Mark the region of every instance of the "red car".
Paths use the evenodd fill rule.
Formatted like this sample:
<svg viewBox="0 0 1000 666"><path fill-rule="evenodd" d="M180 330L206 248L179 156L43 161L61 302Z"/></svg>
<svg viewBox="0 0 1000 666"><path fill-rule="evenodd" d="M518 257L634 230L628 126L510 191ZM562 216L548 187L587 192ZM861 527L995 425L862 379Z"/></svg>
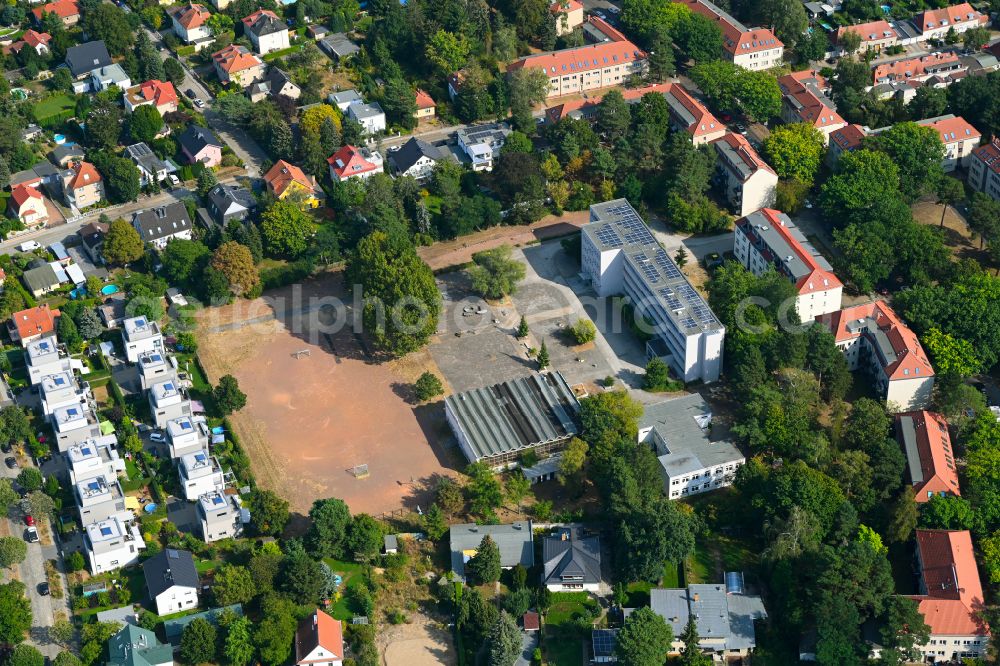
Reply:
<svg viewBox="0 0 1000 666"><path fill-rule="evenodd" d="M30 515L26 515L25 520L25 524L28 526L34 526L35 524L35 519Z"/></svg>

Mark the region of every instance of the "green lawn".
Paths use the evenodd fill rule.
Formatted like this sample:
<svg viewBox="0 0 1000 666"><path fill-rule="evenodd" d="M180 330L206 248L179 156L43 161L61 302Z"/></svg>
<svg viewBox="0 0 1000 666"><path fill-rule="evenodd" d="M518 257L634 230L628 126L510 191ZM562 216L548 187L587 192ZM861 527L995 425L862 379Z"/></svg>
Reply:
<svg viewBox="0 0 1000 666"><path fill-rule="evenodd" d="M553 593L549 609L545 615L545 650L548 663L560 666L578 666L581 662L581 641L589 637L589 631L585 629L600 612L597 602L587 592L574 592L570 593Z"/></svg>
<svg viewBox="0 0 1000 666"><path fill-rule="evenodd" d="M675 564L668 562L665 563L661 581L659 585L645 581L628 583L626 587L626 591L628 595L627 607L635 608L649 605L650 595L650 590L655 587L668 588L680 588L680 567Z"/></svg>
<svg viewBox="0 0 1000 666"><path fill-rule="evenodd" d="M741 541L722 535L715 534L708 538L700 538L696 540L695 551L687 560L685 565L686 583L723 583L722 575L716 571L720 566L723 573L731 571L745 571L753 566L756 561L756 555Z"/></svg>
<svg viewBox="0 0 1000 666"><path fill-rule="evenodd" d="M67 110L72 110L76 108L76 100L67 94L56 94L48 97L38 102L34 107L34 113L37 118L46 118Z"/></svg>
<svg viewBox="0 0 1000 666"><path fill-rule="evenodd" d="M357 563L337 560L325 557L324 562L336 573L342 576L343 582L338 592L338 597L328 612L336 619L343 620L348 620L357 615L350 606L346 592L348 588L355 587L363 581L363 566Z"/></svg>

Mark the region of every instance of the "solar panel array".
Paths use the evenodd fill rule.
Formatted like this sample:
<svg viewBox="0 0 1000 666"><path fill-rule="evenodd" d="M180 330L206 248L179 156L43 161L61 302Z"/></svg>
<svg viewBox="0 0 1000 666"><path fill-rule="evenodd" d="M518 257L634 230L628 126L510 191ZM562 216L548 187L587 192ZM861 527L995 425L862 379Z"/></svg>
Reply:
<svg viewBox="0 0 1000 666"><path fill-rule="evenodd" d="M683 305L673 290L669 288L663 288L658 291L661 297L667 305L668 308L672 310L682 309Z"/></svg>
<svg viewBox="0 0 1000 666"><path fill-rule="evenodd" d="M615 650L617 630L597 629L592 631L592 639L594 652L596 656L609 656L614 654Z"/></svg>
<svg viewBox="0 0 1000 666"><path fill-rule="evenodd" d="M674 261L670 259L666 252L663 248L659 248L656 254L655 259L657 264L668 278L669 279L681 278L682 274Z"/></svg>
<svg viewBox="0 0 1000 666"><path fill-rule="evenodd" d="M611 225L606 225L597 230L596 234L599 241L606 247L621 247L623 243L619 235Z"/></svg>

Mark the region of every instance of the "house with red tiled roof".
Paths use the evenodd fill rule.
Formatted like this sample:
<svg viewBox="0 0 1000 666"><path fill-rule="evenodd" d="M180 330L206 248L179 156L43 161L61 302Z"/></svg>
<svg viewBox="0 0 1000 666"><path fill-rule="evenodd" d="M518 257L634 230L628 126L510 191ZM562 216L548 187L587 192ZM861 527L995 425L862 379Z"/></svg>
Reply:
<svg viewBox="0 0 1000 666"><path fill-rule="evenodd" d="M797 289L796 308L800 321L809 322L827 314L839 311L841 306L843 286L825 257L813 246L785 213L768 208L762 208L735 221L734 256L752 273L759 276L773 269L793 283Z"/></svg>
<svg viewBox="0 0 1000 666"><path fill-rule="evenodd" d="M775 201L778 178L775 172L758 154L745 137L739 134L729 132L713 143L718 157L717 168L723 184L725 195L734 212L739 215L747 215L756 210L773 206Z"/></svg>
<svg viewBox="0 0 1000 666"><path fill-rule="evenodd" d="M856 124L848 124L831 132L829 136L829 142L826 162L831 169L835 169L840 158L844 153L853 151L861 148L864 139L868 134L867 129L863 126Z"/></svg>
<svg viewBox="0 0 1000 666"><path fill-rule="evenodd" d="M415 94L416 110L413 115L418 121L433 118L436 113L436 103L432 97L424 90L417 88Z"/></svg>
<svg viewBox="0 0 1000 666"><path fill-rule="evenodd" d="M941 414L922 410L896 415L896 434L907 460L907 467L916 502L925 503L935 496L960 496L959 481L947 423Z"/></svg>
<svg viewBox="0 0 1000 666"><path fill-rule="evenodd" d="M967 69L966 65L962 63L957 54L952 52L939 52L917 57L905 58L876 65L873 70L873 85L894 82L915 82L924 81L933 76L949 76L955 72Z"/></svg>
<svg viewBox="0 0 1000 666"><path fill-rule="evenodd" d="M974 27L989 25L989 17L971 6L967 1L963 3L954 5L939 9L930 9L916 15L913 20L913 24L921 31L920 39L924 40L944 38L950 30L960 34Z"/></svg>
<svg viewBox="0 0 1000 666"><path fill-rule="evenodd" d="M351 178L366 179L377 173L383 173L383 159L379 151L370 151L366 148L349 145L345 145L327 160L331 179L335 182L343 182Z"/></svg>
<svg viewBox="0 0 1000 666"><path fill-rule="evenodd" d="M934 382L934 370L917 336L883 300L877 300L869 303L847 308L822 317L821 322L829 328L834 335L837 347L844 353L851 370L866 369L874 376L876 389L885 399L888 406L895 411L911 411L926 408L930 401Z"/></svg>
<svg viewBox="0 0 1000 666"><path fill-rule="evenodd" d="M986 194L995 200L1000 201L1000 137L993 137L991 143L979 147L974 150L968 164L968 175L967 182L978 191Z"/></svg>
<svg viewBox="0 0 1000 666"><path fill-rule="evenodd" d="M341 623L318 608L313 614L299 622L295 637L295 666L341 666L344 656L344 647Z"/></svg>
<svg viewBox="0 0 1000 666"><path fill-rule="evenodd" d="M918 121L918 124L932 128L937 131L945 148L945 152L942 162L942 168L947 172L953 171L959 166L963 167L967 166L974 150L979 146L982 136L980 132L962 117L950 114Z"/></svg>
<svg viewBox="0 0 1000 666"><path fill-rule="evenodd" d="M59 17L62 23L67 27L72 26L79 22L81 16L79 4L75 0L55 0L33 9L32 12L35 22L40 25L45 14L53 14Z"/></svg>
<svg viewBox="0 0 1000 666"><path fill-rule="evenodd" d="M17 54L25 47L31 47L39 55L43 55L49 52L49 43L51 40L51 35L44 32L40 33L28 28L23 34L21 39L15 42L8 47L9 52Z"/></svg>
<svg viewBox="0 0 1000 666"><path fill-rule="evenodd" d="M607 41L585 46L529 55L508 65L508 73L527 68L541 69L548 76L550 84L547 96L549 98L581 93L590 90L622 85L633 76L645 73L647 66L647 54L617 30L598 17L590 17L589 21L592 26L607 37Z"/></svg>
<svg viewBox="0 0 1000 666"><path fill-rule="evenodd" d="M8 332L12 340L21 343L22 347L26 347L31 342L40 338L54 336L57 318L60 314L60 310L51 310L47 304L38 306L13 313L8 324Z"/></svg>
<svg viewBox="0 0 1000 666"><path fill-rule="evenodd" d="M70 163L69 168L62 175L62 187L66 204L79 210L86 208L99 202L104 198L105 191L102 177L93 164L82 161Z"/></svg>
<svg viewBox="0 0 1000 666"><path fill-rule="evenodd" d="M157 80L149 80L137 86L127 89L124 93L124 105L128 112L132 113L138 107L148 105L154 106L160 112L161 116L167 113L176 112L178 99L174 85L170 82L165 82Z"/></svg>
<svg viewBox="0 0 1000 666"><path fill-rule="evenodd" d="M322 191L315 179L305 174L299 167L284 160L278 160L263 177L268 191L281 201L290 196L297 200L301 199L302 205L313 209L319 206L322 198Z"/></svg>
<svg viewBox="0 0 1000 666"><path fill-rule="evenodd" d="M212 42L212 33L207 21L213 16L203 5L191 2L168 11L171 17L173 31L184 43L194 45L197 52Z"/></svg>
<svg viewBox="0 0 1000 666"><path fill-rule="evenodd" d="M577 119L593 117L603 98L603 94L590 95L585 99L578 99L562 102L546 109L545 114L546 122L554 124L567 117ZM673 84L667 83L663 83L634 88L627 88L620 91L624 100L630 104L637 103L646 93L658 93L663 94L669 91Z"/></svg>
<svg viewBox="0 0 1000 666"><path fill-rule="evenodd" d="M829 88L825 78L813 70L804 70L779 77L778 82L783 95L781 118L784 123L808 123L820 131L824 139L824 144L828 144L830 133L847 125L846 121L837 113L834 103L827 97L826 92Z"/></svg>
<svg viewBox="0 0 1000 666"><path fill-rule="evenodd" d="M911 596L918 604L918 608L930 630L928 644L919 647L925 661L935 663L958 662L964 659L974 659L986 656L991 632L979 614L984 608L984 595L969 531L937 530L917 529L916 534L916 558L920 575L919 586L920 594Z"/></svg>
<svg viewBox="0 0 1000 666"><path fill-rule="evenodd" d="M780 66L783 61L783 43L767 28L751 28L744 25L729 14L708 0L680 0L694 12L710 19L716 23L722 32L724 54L729 61L746 69L758 71Z"/></svg>
<svg viewBox="0 0 1000 666"><path fill-rule="evenodd" d="M895 29L885 20L878 20L860 24L840 27L836 34L836 41L839 45L844 35L848 33L856 33L861 39L860 51L872 51L878 53L884 49L897 44L899 37Z"/></svg>
<svg viewBox="0 0 1000 666"><path fill-rule="evenodd" d="M555 0L549 8L556 26L556 35L561 36L572 33L578 27L584 23L584 6L577 0Z"/></svg>
<svg viewBox="0 0 1000 666"><path fill-rule="evenodd" d="M670 109L670 126L676 131L686 131L691 137L694 145L706 144L723 137L727 130L724 124L717 119L711 112L684 87L679 84L663 84L669 86L663 93Z"/></svg>
<svg viewBox="0 0 1000 666"><path fill-rule="evenodd" d="M40 191L31 185L19 184L12 188L8 206L9 212L27 227L42 225L48 220L48 214L44 198Z"/></svg>
<svg viewBox="0 0 1000 666"><path fill-rule="evenodd" d="M213 54L212 59L215 70L220 80L224 84L234 82L241 87L245 88L251 84L255 79L262 78L266 69L265 63L243 46L232 44Z"/></svg>

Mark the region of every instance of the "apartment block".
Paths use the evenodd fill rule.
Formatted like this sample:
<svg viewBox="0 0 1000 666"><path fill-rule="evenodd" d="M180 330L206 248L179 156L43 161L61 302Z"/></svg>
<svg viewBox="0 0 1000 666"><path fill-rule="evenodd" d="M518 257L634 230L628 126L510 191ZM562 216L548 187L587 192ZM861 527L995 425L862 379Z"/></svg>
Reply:
<svg viewBox="0 0 1000 666"><path fill-rule="evenodd" d="M756 152L744 136L734 133L727 133L724 137L713 144L718 157L717 166L717 174L727 200L735 213L739 215L746 215L757 209L771 207L775 202L778 177L774 171Z"/></svg>
<svg viewBox="0 0 1000 666"><path fill-rule="evenodd" d="M163 338L158 323L145 317L135 317L127 319L123 322L122 339L128 361L135 364L138 360L140 355L151 352L163 352Z"/></svg>
<svg viewBox="0 0 1000 666"><path fill-rule="evenodd" d="M218 491L214 491L203 495L198 498L197 511L200 522L200 527L203 541L210 543L223 539L238 537L242 532L242 510L238 498L234 495L226 495Z"/></svg>
<svg viewBox="0 0 1000 666"><path fill-rule="evenodd" d="M780 66L783 61L783 43L767 28L748 28L722 9L707 0L680 0L694 12L710 19L718 25L723 35L723 49L725 57L731 62L746 69L758 71Z"/></svg>
<svg viewBox="0 0 1000 666"><path fill-rule="evenodd" d="M826 79L813 70L805 70L780 77L778 83L783 95L781 118L784 123L808 123L823 134L824 145L828 145L830 135L835 131L846 126L846 121L838 114L834 103L826 94L830 87Z"/></svg>
<svg viewBox="0 0 1000 666"><path fill-rule="evenodd" d="M85 544L91 573L95 575L125 567L138 561L139 552L146 547L139 527L130 512L123 512L104 520L85 526Z"/></svg>
<svg viewBox="0 0 1000 666"><path fill-rule="evenodd" d="M839 44L846 33L856 33L861 39L860 51L880 52L886 48L896 45L900 39L896 30L885 20L878 20L861 24L840 27L836 34L836 40Z"/></svg>
<svg viewBox="0 0 1000 666"><path fill-rule="evenodd" d="M712 142L723 137L727 131L726 126L721 122L698 100L685 88L679 84L663 84L664 90L662 91L670 110L670 125L673 130L686 132L691 136L692 142L696 146Z"/></svg>
<svg viewBox="0 0 1000 666"><path fill-rule="evenodd" d="M119 455L116 449L117 437L113 434L86 440L70 447L65 451L69 470L70 481L73 485L98 477L115 478L125 470L125 462Z"/></svg>
<svg viewBox="0 0 1000 666"><path fill-rule="evenodd" d="M186 454L179 459L178 470L181 484L184 490L186 500L194 501L202 495L215 491L222 491L225 486L224 474L217 458L210 455L205 449L192 453Z"/></svg>
<svg viewBox="0 0 1000 666"><path fill-rule="evenodd" d="M942 168L948 173L959 167L965 167L969 164L973 151L979 146L982 136L980 132L963 118L952 114L918 121L918 124L929 127L937 131L945 148L945 153L942 160Z"/></svg>
<svg viewBox="0 0 1000 666"><path fill-rule="evenodd" d="M896 415L896 434L906 456L910 482L914 489L916 503L925 503L935 496L960 496L959 481L947 423L943 415L923 410Z"/></svg>
<svg viewBox="0 0 1000 666"><path fill-rule="evenodd" d="M969 2L965 2L939 9L929 9L915 16L913 22L921 32L919 39L923 40L936 39L943 39L952 30L960 34L971 28L981 26L989 26L989 17L971 6Z"/></svg>
<svg viewBox="0 0 1000 666"><path fill-rule="evenodd" d="M651 322L654 337L647 345L647 355L662 358L682 381L717 381L721 372L725 328L652 234L644 222L625 199L618 199L590 206L590 223L582 228L581 264L583 272L589 279L598 296L624 295L629 299L636 312Z"/></svg>
<svg viewBox="0 0 1000 666"><path fill-rule="evenodd" d="M765 208L754 212L738 220L735 225L734 244L734 255L752 274L760 276L772 268L789 279L796 287L798 294L796 298L795 308L801 322L810 322L823 315L839 311L841 307L843 285L833 272L832 266L792 222L787 215L779 211Z"/></svg>
<svg viewBox="0 0 1000 666"><path fill-rule="evenodd" d="M979 147L974 150L968 164L968 175L967 182L975 189L986 194L995 200L1000 201L1000 138L994 137L990 143Z"/></svg>

